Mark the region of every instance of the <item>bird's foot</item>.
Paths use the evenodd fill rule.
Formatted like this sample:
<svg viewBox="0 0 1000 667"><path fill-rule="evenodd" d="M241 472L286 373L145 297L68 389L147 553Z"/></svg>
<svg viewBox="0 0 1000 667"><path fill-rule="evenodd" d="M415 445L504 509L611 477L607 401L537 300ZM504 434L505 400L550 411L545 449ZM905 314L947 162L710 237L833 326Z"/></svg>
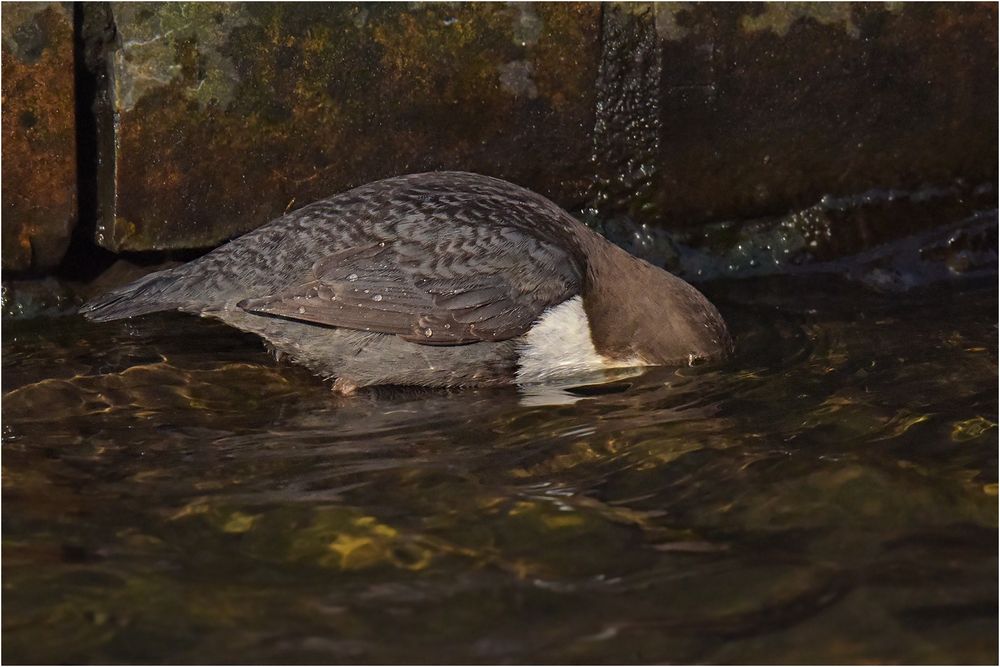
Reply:
<svg viewBox="0 0 1000 667"><path fill-rule="evenodd" d="M337 378L333 383L332 389L336 393L345 396L349 396L353 395L357 392L358 386L352 382L344 378Z"/></svg>

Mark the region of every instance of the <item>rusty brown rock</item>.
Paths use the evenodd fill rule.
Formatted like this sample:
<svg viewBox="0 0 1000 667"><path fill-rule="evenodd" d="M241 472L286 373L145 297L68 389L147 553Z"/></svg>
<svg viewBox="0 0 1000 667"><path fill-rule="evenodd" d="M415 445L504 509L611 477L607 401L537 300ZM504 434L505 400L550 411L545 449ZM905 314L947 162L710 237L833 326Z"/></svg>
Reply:
<svg viewBox="0 0 1000 667"><path fill-rule="evenodd" d="M4 271L44 271L58 264L66 250L77 214L76 197L76 165L74 95L73 24L71 9L59 3L4 3L2 18L2 156L3 168L2 191L2 266Z"/></svg>
<svg viewBox="0 0 1000 667"><path fill-rule="evenodd" d="M186 3L114 4L112 8L118 46L108 53L103 126L116 135L101 140L102 215L97 232L98 243L113 250L145 250L209 246L253 228L285 211L358 184L399 173L448 168L473 170L525 183L565 203L582 203L590 176L589 159L598 50L600 5L590 4L426 4L413 7L395 3L364 5L314 3L246 4Z"/></svg>

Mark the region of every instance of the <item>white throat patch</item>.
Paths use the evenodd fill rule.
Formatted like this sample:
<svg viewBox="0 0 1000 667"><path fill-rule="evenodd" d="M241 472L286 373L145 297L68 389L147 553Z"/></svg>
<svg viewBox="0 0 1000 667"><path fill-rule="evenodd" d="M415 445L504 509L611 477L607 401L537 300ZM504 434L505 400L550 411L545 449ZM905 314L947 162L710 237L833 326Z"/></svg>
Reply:
<svg viewBox="0 0 1000 667"><path fill-rule="evenodd" d="M647 365L641 359L615 360L598 353L592 341L588 319L580 296L576 296L545 311L537 321L522 338L517 348L519 356L516 379L519 384L539 383L578 377L585 379L589 375L615 369L643 366Z"/></svg>

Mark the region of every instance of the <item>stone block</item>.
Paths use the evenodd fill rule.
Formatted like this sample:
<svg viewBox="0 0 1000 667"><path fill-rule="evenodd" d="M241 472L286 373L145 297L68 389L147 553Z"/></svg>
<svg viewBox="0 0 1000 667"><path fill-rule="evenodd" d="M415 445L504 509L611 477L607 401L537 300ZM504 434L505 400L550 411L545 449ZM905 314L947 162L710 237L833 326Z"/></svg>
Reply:
<svg viewBox="0 0 1000 667"><path fill-rule="evenodd" d="M568 205L583 203L589 182L601 9L597 4L495 4L181 3L111 3L115 37L96 66L103 69L99 105L101 214L97 229L97 243L115 251L207 247L249 230L288 210L359 184L396 174L439 169L469 169L524 183ZM89 4L90 13L106 10Z"/></svg>
<svg viewBox="0 0 1000 667"><path fill-rule="evenodd" d="M997 5L992 3L671 3L613 4L606 7L603 20L604 45L599 82L599 115L595 139L597 172L595 206L601 214L627 212L640 220L674 225L721 219L742 219L800 209L827 195L859 194L873 188L916 190L929 184L994 183L997 177Z"/></svg>
<svg viewBox="0 0 1000 667"><path fill-rule="evenodd" d="M64 255L77 217L76 181L76 137L74 87L73 17L71 6L59 3L4 2L0 27L2 34L2 239L2 266L4 271L44 271L57 265Z"/></svg>

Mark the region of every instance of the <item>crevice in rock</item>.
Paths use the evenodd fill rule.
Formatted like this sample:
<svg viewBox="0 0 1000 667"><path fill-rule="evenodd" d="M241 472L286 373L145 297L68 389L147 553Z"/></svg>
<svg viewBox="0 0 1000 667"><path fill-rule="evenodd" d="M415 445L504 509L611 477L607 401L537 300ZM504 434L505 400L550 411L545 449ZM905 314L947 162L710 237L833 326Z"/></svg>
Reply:
<svg viewBox="0 0 1000 667"><path fill-rule="evenodd" d="M99 170L101 166L97 105L99 97L101 70L104 60L103 51L114 36L114 24L104 3L73 3L74 42L74 67L78 219L67 250L62 261L54 273L60 279L87 282L96 277L117 259L115 255L99 247L95 241L95 232L101 211Z"/></svg>
<svg viewBox="0 0 1000 667"><path fill-rule="evenodd" d="M116 130L113 104L114 86L112 60L119 38L110 4L102 2L73 4L74 35L74 67L77 163L78 221L63 260L53 273L57 279L78 285L85 298L93 288L107 289L124 280L134 278L144 272L177 262L188 261L204 254L208 249L115 253L101 246L99 235L115 220L115 152ZM117 263L114 271L108 270Z"/></svg>

